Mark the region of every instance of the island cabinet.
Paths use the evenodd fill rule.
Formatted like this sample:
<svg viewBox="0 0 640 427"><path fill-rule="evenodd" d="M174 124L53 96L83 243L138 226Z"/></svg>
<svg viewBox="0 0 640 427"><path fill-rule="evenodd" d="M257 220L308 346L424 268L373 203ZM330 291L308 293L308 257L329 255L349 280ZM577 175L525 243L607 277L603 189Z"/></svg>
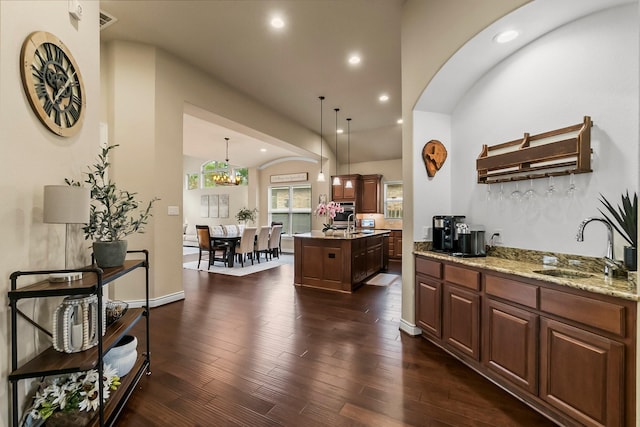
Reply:
<svg viewBox="0 0 640 427"><path fill-rule="evenodd" d="M341 292L353 292L368 278L376 274L384 268L383 245L383 239L389 233L384 231L377 231L371 235L360 234L325 237L306 234L294 236L294 281L295 285L318 288Z"/></svg>
<svg viewBox="0 0 640 427"><path fill-rule="evenodd" d="M636 302L567 286L467 265L461 262L416 254L416 323L422 330L423 336L511 393L533 408L561 425L574 426L635 426Z"/></svg>

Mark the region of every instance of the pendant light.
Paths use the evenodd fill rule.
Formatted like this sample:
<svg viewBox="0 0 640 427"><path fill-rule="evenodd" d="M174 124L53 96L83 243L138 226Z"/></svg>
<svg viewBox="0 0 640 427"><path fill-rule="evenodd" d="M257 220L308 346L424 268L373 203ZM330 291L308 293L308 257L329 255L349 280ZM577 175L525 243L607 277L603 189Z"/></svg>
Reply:
<svg viewBox="0 0 640 427"><path fill-rule="evenodd" d="M323 136L322 138L323 130L323 125L322 116L323 110L322 106L323 104L323 100L326 98L323 96L319 96L320 102L320 171L318 175L317 180L319 182L325 182L325 178L322 165L323 165L322 149L323 143Z"/></svg>
<svg viewBox="0 0 640 427"><path fill-rule="evenodd" d="M338 175L338 116L339 108L334 108L335 114L335 154L336 174L333 179L332 185L341 185L341 181L339 176Z"/></svg>
<svg viewBox="0 0 640 427"><path fill-rule="evenodd" d="M347 118L348 132L348 174L349 176L345 184L345 188L351 189L353 186L350 175L350 124L351 118Z"/></svg>
<svg viewBox="0 0 640 427"><path fill-rule="evenodd" d="M242 177L232 168L229 162L229 138L225 136L226 146L226 156L225 160L226 164L224 167L218 168L212 172L212 178L216 185L225 186L235 185L239 185L242 181Z"/></svg>

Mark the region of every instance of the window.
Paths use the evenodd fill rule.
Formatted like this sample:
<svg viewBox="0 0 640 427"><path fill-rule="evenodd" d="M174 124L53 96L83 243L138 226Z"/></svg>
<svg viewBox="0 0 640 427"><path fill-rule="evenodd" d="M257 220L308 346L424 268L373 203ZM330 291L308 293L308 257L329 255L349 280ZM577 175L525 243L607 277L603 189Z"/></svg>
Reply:
<svg viewBox="0 0 640 427"><path fill-rule="evenodd" d="M289 235L310 232L312 211L311 200L311 185L297 185L295 186L281 186L269 188L269 218L270 222L283 222L283 227L282 232Z"/></svg>
<svg viewBox="0 0 640 427"><path fill-rule="evenodd" d="M189 190L197 189L199 185L199 174L195 173L191 174L187 174L185 179L186 183L186 187L188 191Z"/></svg>
<svg viewBox="0 0 640 427"><path fill-rule="evenodd" d="M384 183L384 218L394 218L401 219L403 216L403 185L401 181L393 182L392 181Z"/></svg>
<svg viewBox="0 0 640 427"><path fill-rule="evenodd" d="M241 168L233 166L225 162L213 161L209 161L202 165L202 169L201 169L203 188L209 188L221 185L225 185L216 181L216 176L221 177L231 176L232 177L239 180L240 185L248 185L248 168Z"/></svg>

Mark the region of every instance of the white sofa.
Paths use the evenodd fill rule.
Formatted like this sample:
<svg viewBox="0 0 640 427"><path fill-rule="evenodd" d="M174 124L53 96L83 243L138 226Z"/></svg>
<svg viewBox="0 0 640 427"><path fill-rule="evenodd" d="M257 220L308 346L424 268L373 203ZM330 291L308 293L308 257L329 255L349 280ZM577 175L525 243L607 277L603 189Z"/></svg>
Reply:
<svg viewBox="0 0 640 427"><path fill-rule="evenodd" d="M229 225L219 225L209 226L211 235L212 237L219 236L223 236L229 234L241 234L244 228L244 224L231 224ZM189 224L184 224L183 229L183 246L198 247L198 242L195 225Z"/></svg>

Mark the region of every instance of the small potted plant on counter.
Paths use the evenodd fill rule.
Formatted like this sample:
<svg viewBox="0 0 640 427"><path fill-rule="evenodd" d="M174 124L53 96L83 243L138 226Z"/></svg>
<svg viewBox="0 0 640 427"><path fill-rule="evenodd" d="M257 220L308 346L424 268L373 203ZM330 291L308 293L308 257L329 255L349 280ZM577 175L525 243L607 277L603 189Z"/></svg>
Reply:
<svg viewBox="0 0 640 427"><path fill-rule="evenodd" d="M630 246L625 246L624 251L624 263L626 268L630 271L637 271L637 217L638 213L637 204L637 193L634 192L632 199L630 195L628 189L625 194L622 194L621 199L622 204L615 207L601 194L601 202L605 207L607 212L600 210L606 221L628 242Z"/></svg>
<svg viewBox="0 0 640 427"><path fill-rule="evenodd" d="M121 266L126 256L127 242L124 238L129 235L137 232L142 234L151 214L151 208L158 199L154 197L144 208L142 203L135 198L137 194L117 188L115 183L107 178L106 174L109 166L108 157L109 152L119 145L112 145L103 148L95 164L89 167L84 183L88 184L91 192L92 203L90 207L90 214L89 223L84 226L85 240L93 239L93 250L96 263L101 268ZM80 185L80 183L72 180L64 179L70 185Z"/></svg>

